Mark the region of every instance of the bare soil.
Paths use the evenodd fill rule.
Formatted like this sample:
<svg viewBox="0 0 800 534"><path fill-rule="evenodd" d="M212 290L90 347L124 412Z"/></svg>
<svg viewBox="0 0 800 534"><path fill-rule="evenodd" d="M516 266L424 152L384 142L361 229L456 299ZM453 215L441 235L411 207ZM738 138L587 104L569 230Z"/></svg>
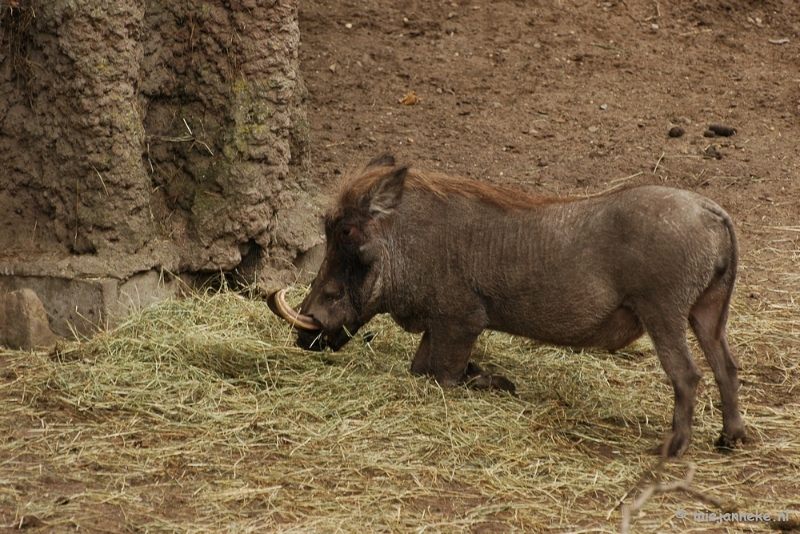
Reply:
<svg viewBox="0 0 800 534"><path fill-rule="evenodd" d="M309 91L308 106L313 166L323 184L333 183L340 174L386 151L412 165L515 186L544 195L585 195L627 185L662 184L699 191L728 209L738 227L743 258L739 290L771 302L789 299L787 281L775 273L796 270L794 263L764 270L764 262L777 257L763 247L765 233L781 236L789 250L796 249L800 205L800 4L791 0L675 0L496 2L342 1L309 1L301 3L301 66ZM710 125L725 125L737 130L731 137L703 137ZM419 99L415 106L399 103L412 90ZM680 138L668 136L674 126L686 131Z"/></svg>

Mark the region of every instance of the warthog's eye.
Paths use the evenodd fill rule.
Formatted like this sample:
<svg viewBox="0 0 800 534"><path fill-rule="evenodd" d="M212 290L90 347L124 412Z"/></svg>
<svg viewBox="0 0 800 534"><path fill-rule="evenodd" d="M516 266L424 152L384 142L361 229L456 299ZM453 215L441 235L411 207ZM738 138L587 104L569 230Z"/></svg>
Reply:
<svg viewBox="0 0 800 534"><path fill-rule="evenodd" d="M353 225L343 225L339 230L339 241L342 246L349 250L353 249L354 250L359 246L364 237L359 228Z"/></svg>
<svg viewBox="0 0 800 534"><path fill-rule="evenodd" d="M340 231L340 242L344 245L350 244L355 240L356 236L356 231L354 227L350 226L343 226Z"/></svg>

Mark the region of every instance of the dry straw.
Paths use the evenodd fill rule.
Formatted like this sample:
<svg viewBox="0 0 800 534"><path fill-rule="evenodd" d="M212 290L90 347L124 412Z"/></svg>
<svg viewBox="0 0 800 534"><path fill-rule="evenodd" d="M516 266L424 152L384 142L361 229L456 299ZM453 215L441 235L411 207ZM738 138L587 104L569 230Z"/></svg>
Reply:
<svg viewBox="0 0 800 534"><path fill-rule="evenodd" d="M441 388L429 379L411 377L407 371L418 337L403 333L387 318L378 318L367 327L378 335L368 344L359 336L339 353L310 353L293 347L293 332L269 313L265 304L227 292L199 295L145 309L112 331L83 342L63 344L53 353L0 352L0 525L7 528L30 527L57 532L620 532L623 505L629 506L654 483L678 486L693 463L692 492L653 492L630 519L631 532L764 531L779 524L697 521L693 513L714 512L696 493L710 496L728 511L790 512L789 528L800 520L800 406L798 402L798 308L791 298L769 302L766 288L757 300L741 287L734 304L728 336L743 365L741 403L751 440L744 448L723 455L711 445L720 431L719 395L707 365L699 393L693 444L685 461L671 462L656 472L657 459L652 453L669 430L673 394L649 344L643 341L617 354L556 348L497 333L483 334L474 357L516 381L519 396Z"/></svg>

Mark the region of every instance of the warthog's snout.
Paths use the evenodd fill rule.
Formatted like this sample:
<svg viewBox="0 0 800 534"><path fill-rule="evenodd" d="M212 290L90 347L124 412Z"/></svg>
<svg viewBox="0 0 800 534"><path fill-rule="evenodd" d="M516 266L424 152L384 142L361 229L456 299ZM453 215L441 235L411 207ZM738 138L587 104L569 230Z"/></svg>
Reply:
<svg viewBox="0 0 800 534"><path fill-rule="evenodd" d="M306 350L321 351L327 348L337 351L349 341L354 333L343 327L338 328L330 332L326 331L321 323L311 315L307 315L297 311L286 302L286 289L270 292L267 298L268 306L273 313L290 323L298 331L297 346Z"/></svg>

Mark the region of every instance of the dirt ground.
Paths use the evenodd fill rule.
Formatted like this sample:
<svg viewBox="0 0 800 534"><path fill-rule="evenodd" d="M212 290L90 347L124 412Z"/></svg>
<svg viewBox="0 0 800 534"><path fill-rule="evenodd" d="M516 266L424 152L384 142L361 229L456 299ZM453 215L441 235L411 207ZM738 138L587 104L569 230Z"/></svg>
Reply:
<svg viewBox="0 0 800 534"><path fill-rule="evenodd" d="M358 1L327 2L309 0L301 3L301 66L309 92L308 104L313 166L323 184L333 183L340 174L385 151L412 165L520 187L544 195L585 195L620 186L657 183L695 190L717 201L733 216L739 230L743 258L739 289L769 302L789 299L787 281L774 273L795 271L795 262L765 271L764 263L778 258L763 247L765 233L777 235L796 251L800 198L800 5L792 0L628 0L603 2L572 0L482 2ZM703 137L712 123L736 128L733 137ZM412 90L419 99L415 106L399 103ZM668 133L675 125L686 131L682 137L671 138Z"/></svg>

